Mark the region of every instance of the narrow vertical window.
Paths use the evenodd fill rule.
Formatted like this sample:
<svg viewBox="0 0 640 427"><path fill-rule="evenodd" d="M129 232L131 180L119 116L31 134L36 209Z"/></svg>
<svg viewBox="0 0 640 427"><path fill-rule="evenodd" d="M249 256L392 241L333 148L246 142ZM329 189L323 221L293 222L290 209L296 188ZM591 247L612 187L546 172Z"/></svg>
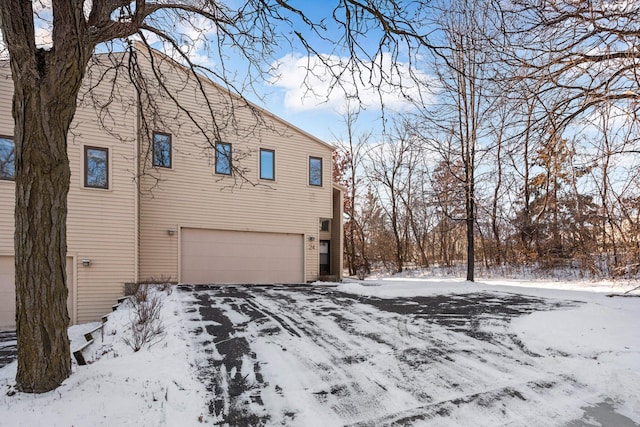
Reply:
<svg viewBox="0 0 640 427"><path fill-rule="evenodd" d="M318 186L322 186L322 158L314 157L309 157L309 185Z"/></svg>
<svg viewBox="0 0 640 427"><path fill-rule="evenodd" d="M154 132L153 135L153 166L157 167L172 168L172 146L171 135L169 134Z"/></svg>
<svg viewBox="0 0 640 427"><path fill-rule="evenodd" d="M260 149L260 179L271 180L275 180L275 151L266 149Z"/></svg>
<svg viewBox="0 0 640 427"><path fill-rule="evenodd" d="M84 150L85 152L85 160L84 183L85 187L106 189L109 187L108 176L108 148L103 148L91 147L85 146Z"/></svg>
<svg viewBox="0 0 640 427"><path fill-rule="evenodd" d="M14 141L10 138L4 137L0 137L0 180L15 180L15 146Z"/></svg>
<svg viewBox="0 0 640 427"><path fill-rule="evenodd" d="M230 143L216 143L215 173L220 174L230 175L232 168L231 157L232 151L232 147Z"/></svg>

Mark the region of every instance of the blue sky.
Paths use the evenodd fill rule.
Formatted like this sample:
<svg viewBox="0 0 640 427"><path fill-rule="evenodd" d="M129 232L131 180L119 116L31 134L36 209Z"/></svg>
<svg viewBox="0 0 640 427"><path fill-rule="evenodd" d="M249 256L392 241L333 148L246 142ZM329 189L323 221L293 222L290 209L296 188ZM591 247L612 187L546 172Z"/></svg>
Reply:
<svg viewBox="0 0 640 427"><path fill-rule="evenodd" d="M270 81L256 86L257 96L246 95L254 102L302 129L328 142L333 142L336 137L346 137L345 118L347 108L347 100L344 88L336 87L330 92L331 80L325 68L316 56L309 57L302 44L279 43L274 59L275 73ZM364 74L364 82L352 79L353 73L347 73L344 83L346 91L353 95L356 91L364 109L360 112L356 128L363 132L382 131L381 102L385 105L385 112L404 111L411 106L391 85L382 85L382 97L368 82L370 77L373 81L380 80L376 75L371 76L367 70L370 65L366 61L363 66L356 69ZM299 30L318 53L337 66L346 63L349 57L345 47L340 43L331 43L312 33L307 25L293 16L291 28L283 23L279 28L285 33ZM288 2L294 7L300 8L313 23L324 22L327 26L327 34L333 39L339 39L342 30L332 16L337 1L333 0L311 2L307 0L295 0ZM383 52L383 56L375 57L386 69L398 64L398 75L391 78L397 83L402 77L406 86L406 81L400 74L408 75L408 67L393 60ZM371 30L360 40L365 49L377 48L378 42L375 30ZM418 88L408 84L408 92L413 96L418 96ZM426 73L418 73L419 77L424 80L431 79ZM308 63L313 66L313 75L308 74ZM238 62L238 67L244 66Z"/></svg>
<svg viewBox="0 0 640 427"><path fill-rule="evenodd" d="M357 93L364 109L360 112L356 128L363 132L382 131L381 103L385 104L385 111L389 113L406 110L411 107L393 86L381 83L381 92L374 90L369 81L380 82L379 75L369 73L372 63L366 61L347 72L342 87L336 87L330 92L331 80L326 68L316 56L309 57L301 44L283 41L277 44L271 63L276 70L268 81L257 82L252 86L256 93L243 92L247 98L300 128L328 142L346 136L345 117L347 106L345 90L352 96ZM336 41L330 42L312 33L307 25L295 15L290 15L291 25L282 22L277 29L287 38L295 38L292 33L298 30L320 55L335 67L348 63L350 57L340 39L342 29L333 19L333 13L338 1L334 0L311 1L307 0L289 0L291 7L300 8L313 23L323 22L327 27L325 35ZM51 16L49 2L45 0L38 8L39 17L36 21L37 44L48 48L51 38ZM185 35L184 39L198 38L200 28L208 28L207 35L215 38L215 30L209 22L178 22L165 19L164 23L172 22L173 28L166 31ZM374 60L388 70L395 66L391 80L396 84L402 79L404 87L409 66L395 60L383 50L382 55L374 56ZM237 59L232 51L225 52L227 69L232 75L237 73L241 81L248 66ZM195 62L215 69L218 59L208 56L207 52L195 41L196 49L190 54ZM371 27L359 40L364 49L375 51L378 45L379 30ZM418 96L419 89L409 83L407 91L412 96ZM420 79L427 81L431 78L425 73L417 73ZM308 64L312 64L313 72L311 78L307 71ZM359 73L359 79L352 76ZM157 49L162 47L152 43Z"/></svg>

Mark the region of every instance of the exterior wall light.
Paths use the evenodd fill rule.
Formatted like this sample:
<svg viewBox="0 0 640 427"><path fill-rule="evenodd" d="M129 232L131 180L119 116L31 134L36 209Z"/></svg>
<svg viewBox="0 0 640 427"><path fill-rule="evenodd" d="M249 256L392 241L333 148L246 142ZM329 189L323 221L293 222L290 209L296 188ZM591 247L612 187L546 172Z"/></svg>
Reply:
<svg viewBox="0 0 640 427"><path fill-rule="evenodd" d="M90 260L92 259L86 259L86 258L81 260L83 267L88 267L90 266L92 261Z"/></svg>
<svg viewBox="0 0 640 427"><path fill-rule="evenodd" d="M170 228L167 230L167 234L170 236L172 236L176 233L176 229L174 228Z"/></svg>
<svg viewBox="0 0 640 427"><path fill-rule="evenodd" d="M315 239L315 236L310 236L309 235L308 240L312 242L315 241L316 237Z"/></svg>

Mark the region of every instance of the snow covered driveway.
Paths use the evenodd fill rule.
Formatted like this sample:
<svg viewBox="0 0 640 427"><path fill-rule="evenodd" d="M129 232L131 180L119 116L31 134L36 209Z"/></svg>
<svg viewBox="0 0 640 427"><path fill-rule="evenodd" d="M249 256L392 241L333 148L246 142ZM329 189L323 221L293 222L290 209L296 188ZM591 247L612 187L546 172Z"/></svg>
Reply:
<svg viewBox="0 0 640 427"><path fill-rule="evenodd" d="M600 322L613 317L614 326L624 327L629 313L640 312L640 298L606 298L603 294L576 299L554 293L549 296L518 293L514 288L467 284L424 291L424 283L403 293L384 286L378 287L349 284L336 288L320 286L180 286L185 309L184 316L196 347L198 375L209 391L209 415L212 421L233 425L365 426L392 425L448 425L579 426L594 420L604 425L637 426L640 419L640 375L637 368L640 353L637 323L625 325L633 332L612 333Z"/></svg>

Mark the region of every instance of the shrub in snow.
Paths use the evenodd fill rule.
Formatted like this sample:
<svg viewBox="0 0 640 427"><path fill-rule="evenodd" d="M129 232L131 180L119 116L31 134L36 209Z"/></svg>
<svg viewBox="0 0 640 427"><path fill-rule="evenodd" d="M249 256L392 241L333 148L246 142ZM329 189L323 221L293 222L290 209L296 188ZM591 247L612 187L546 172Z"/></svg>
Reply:
<svg viewBox="0 0 640 427"><path fill-rule="evenodd" d="M151 345L161 340L165 335L165 329L161 319L161 311L163 304L162 296L154 289L150 285L144 284L138 286L135 294L131 296L130 301L131 307L131 336L122 338L123 342L137 352L145 345Z"/></svg>
<svg viewBox="0 0 640 427"><path fill-rule="evenodd" d="M173 285L177 285L176 281L172 280L171 276L165 277L161 275L159 278L151 278L147 280L136 282L124 283L124 296L134 296L145 292L143 289L141 292L140 288L144 287L148 287L150 285L154 285L161 291L166 292L170 295L173 289Z"/></svg>

